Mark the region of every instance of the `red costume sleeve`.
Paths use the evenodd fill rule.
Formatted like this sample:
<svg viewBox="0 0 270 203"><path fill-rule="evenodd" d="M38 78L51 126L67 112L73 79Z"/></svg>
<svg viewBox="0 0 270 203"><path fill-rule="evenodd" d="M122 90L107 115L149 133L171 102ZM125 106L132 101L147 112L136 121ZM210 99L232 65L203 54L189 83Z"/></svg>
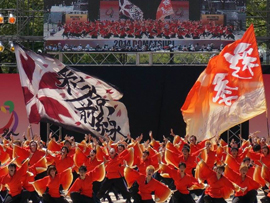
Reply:
<svg viewBox="0 0 270 203"><path fill-rule="evenodd" d="M46 158L47 162L47 165L52 165L55 161L57 159L57 155L52 156L51 154L47 154Z"/></svg>
<svg viewBox="0 0 270 203"><path fill-rule="evenodd" d="M261 173L261 177L266 181L270 183L270 171L268 167L264 164L262 166Z"/></svg>
<svg viewBox="0 0 270 203"><path fill-rule="evenodd" d="M47 170L47 163L46 158L44 155L41 159L30 167L29 166L29 171L35 174L38 174L43 172Z"/></svg>
<svg viewBox="0 0 270 203"><path fill-rule="evenodd" d="M208 139L206 139L202 141L197 144L197 148L200 149L204 148L205 146L206 141L210 140Z"/></svg>
<svg viewBox="0 0 270 203"><path fill-rule="evenodd" d="M136 142L136 143L133 148L134 148L134 153L136 158L136 155L138 157L142 157L143 153L142 155L142 151L140 147L138 142Z"/></svg>
<svg viewBox="0 0 270 203"><path fill-rule="evenodd" d="M242 162L244 158L245 158L249 151L249 148L245 148L243 152L240 154L239 155L240 160L241 158L241 162Z"/></svg>
<svg viewBox="0 0 270 203"><path fill-rule="evenodd" d="M262 177L261 175L261 171L262 171L260 166L258 165L256 165L255 168L253 176L253 179L261 185L262 187L265 186L266 182L265 181Z"/></svg>
<svg viewBox="0 0 270 203"><path fill-rule="evenodd" d="M97 181L101 182L105 177L106 173L104 163L102 163L96 167L91 171L86 174L89 175L90 175L90 173L92 174L93 182L96 181Z"/></svg>
<svg viewBox="0 0 270 203"><path fill-rule="evenodd" d="M124 176L127 183L128 188L130 188L137 179L139 178L140 174L139 172L135 170L130 168L131 167L125 167L124 172Z"/></svg>
<svg viewBox="0 0 270 203"><path fill-rule="evenodd" d="M15 145L14 144L13 151L13 155L14 159L15 157L19 157L15 160L17 166L21 166L23 160L27 159L30 155L30 152L25 149L22 148L22 147Z"/></svg>
<svg viewBox="0 0 270 203"><path fill-rule="evenodd" d="M78 177L69 189L67 195L70 196L70 193L73 192L80 192L81 187L80 180Z"/></svg>
<svg viewBox="0 0 270 203"><path fill-rule="evenodd" d="M8 165L4 165L6 166L1 166L0 169L0 177L4 176L8 174Z"/></svg>
<svg viewBox="0 0 270 203"><path fill-rule="evenodd" d="M49 181L49 176L47 176L34 182L33 185L37 193L41 196L45 193L48 181Z"/></svg>
<svg viewBox="0 0 270 203"><path fill-rule="evenodd" d="M70 186L73 180L72 168L69 168L63 171L63 172L59 174L60 178L60 181L62 185L64 190L67 190Z"/></svg>
<svg viewBox="0 0 270 203"><path fill-rule="evenodd" d="M74 158L74 162L77 167L79 167L83 165L84 165L87 160L87 158L83 152L78 148L77 148L75 152Z"/></svg>
<svg viewBox="0 0 270 203"><path fill-rule="evenodd" d="M160 171L165 174L168 174L170 178L171 177L173 180L174 178L174 177L177 173L177 171L172 167L168 165L162 164L160 164Z"/></svg>
<svg viewBox="0 0 270 203"><path fill-rule="evenodd" d="M230 198L230 197L235 189L234 185L230 182L227 178L223 177L224 184L223 191L223 198L226 199Z"/></svg>
<svg viewBox="0 0 270 203"><path fill-rule="evenodd" d="M160 146L160 142L153 139L152 139L150 143L151 146L157 151L159 151Z"/></svg>
<svg viewBox="0 0 270 203"><path fill-rule="evenodd" d="M167 186L160 182L154 179L152 180L154 180L156 184L155 185L155 191L154 189L155 197L155 202L164 202L169 198L172 193L172 192Z"/></svg>
<svg viewBox="0 0 270 203"><path fill-rule="evenodd" d="M18 169L16 173L18 173L22 176L25 175L28 169L29 159L26 159L19 169Z"/></svg>
<svg viewBox="0 0 270 203"><path fill-rule="evenodd" d="M178 149L170 142L168 141L166 145L166 149L168 149L173 152L175 153L179 153Z"/></svg>
<svg viewBox="0 0 270 203"><path fill-rule="evenodd" d="M147 149L149 152L149 158L152 158L154 155L155 157L158 152L154 149L152 147L148 147L148 149Z"/></svg>
<svg viewBox="0 0 270 203"><path fill-rule="evenodd" d="M176 167L177 169L180 161L179 154L177 154L173 152L170 150L166 149L165 152L165 159L167 163L172 165Z"/></svg>
<svg viewBox="0 0 270 203"><path fill-rule="evenodd" d="M226 164L230 166L231 169L237 172L238 172L240 167L240 163L237 162L236 159L235 159L229 154L227 154L225 161Z"/></svg>
<svg viewBox="0 0 270 203"><path fill-rule="evenodd" d="M54 139L51 139L48 144L47 147L47 149L54 152L55 151L60 151L62 147L61 145L57 143Z"/></svg>
<svg viewBox="0 0 270 203"><path fill-rule="evenodd" d="M206 179L215 174L206 164L202 159L197 165L195 171L195 178L201 180L201 182L204 182L204 180L208 180Z"/></svg>
<svg viewBox="0 0 270 203"><path fill-rule="evenodd" d="M225 168L224 175L224 176L230 180L230 181L234 182L235 178L239 176L239 173L237 173L233 170L227 165ZM235 183L237 184L236 181Z"/></svg>
<svg viewBox="0 0 270 203"><path fill-rule="evenodd" d="M129 148L128 151L128 153L124 158L127 162L128 165L131 166L134 164L134 148Z"/></svg>
<svg viewBox="0 0 270 203"><path fill-rule="evenodd" d="M11 158L8 152L4 150L2 146L0 146L0 160L1 164L4 164L9 161L12 157Z"/></svg>
<svg viewBox="0 0 270 203"><path fill-rule="evenodd" d="M102 157L107 157L106 153L104 152L102 148L98 145L96 147L96 153L97 151L96 156L97 160L102 161L105 159Z"/></svg>
<svg viewBox="0 0 270 203"><path fill-rule="evenodd" d="M250 146L250 141L248 140L244 140L242 143L241 147L239 148L242 149L243 149Z"/></svg>
<svg viewBox="0 0 270 203"><path fill-rule="evenodd" d="M250 150L247 154L248 157L253 160L256 161L260 160L261 156L261 154L259 153L254 152Z"/></svg>
<svg viewBox="0 0 270 203"><path fill-rule="evenodd" d="M177 136L174 136L173 143L173 145L178 144L182 139L179 135L175 135Z"/></svg>

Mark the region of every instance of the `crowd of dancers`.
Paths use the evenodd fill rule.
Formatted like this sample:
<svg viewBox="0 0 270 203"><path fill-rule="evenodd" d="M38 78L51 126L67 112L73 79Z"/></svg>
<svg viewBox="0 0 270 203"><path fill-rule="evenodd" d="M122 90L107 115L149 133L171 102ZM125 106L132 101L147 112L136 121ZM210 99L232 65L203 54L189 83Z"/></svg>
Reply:
<svg viewBox="0 0 270 203"><path fill-rule="evenodd" d="M58 30L64 29L62 36L67 39L72 38L96 38L100 37L105 39L116 38L123 38L128 39L134 38L139 39L143 38L154 39L203 39L207 38L230 39L234 40L235 38L233 33L234 29L231 25L226 26L220 25L216 25L215 22L210 22L206 25L201 22L203 21L182 21L178 20L166 21L161 21L149 19L147 20L138 20L122 19L118 21L99 21L99 20L88 22L73 22L62 25L61 21L58 24Z"/></svg>
<svg viewBox="0 0 270 203"><path fill-rule="evenodd" d="M0 201L7 203L13 202L24 203L30 200L34 203L67 203L67 197L75 203L98 203L106 198L112 203L108 192L113 192L118 200L120 194L127 202L144 203L162 202L181 203L195 203L194 195L199 196L198 203L225 203L227 198L233 197L232 203L257 203L257 190L262 189L266 195L259 201L263 203L270 203L270 191L269 187L270 177L270 150L265 138L258 138L255 133L250 134L248 140L241 139L241 146L234 139L228 144L221 139L213 137L198 142L195 135L180 137L171 130L170 136L163 137L163 141L156 141L150 131L148 140L143 142L143 135L136 138L127 137L116 142L112 141L108 135L98 139L89 135L85 135L85 140L76 143L74 137L66 136L63 141L61 136L56 139L51 133L46 144L38 135L30 137L30 127L29 127L23 141L17 140L13 137L9 139L3 138L0 148L0 182L1 186Z"/></svg>

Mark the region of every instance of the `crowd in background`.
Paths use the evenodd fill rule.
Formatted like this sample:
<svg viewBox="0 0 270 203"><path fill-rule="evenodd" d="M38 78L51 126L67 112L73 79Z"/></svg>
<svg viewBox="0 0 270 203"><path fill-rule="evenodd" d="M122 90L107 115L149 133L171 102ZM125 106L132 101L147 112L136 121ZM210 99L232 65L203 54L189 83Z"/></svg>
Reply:
<svg viewBox="0 0 270 203"><path fill-rule="evenodd" d="M149 45L139 45L137 44L133 46L131 45L117 45L109 46L105 44L104 46L97 45L93 47L88 44L87 43L84 47L82 44L77 45L79 46L69 44L67 43L63 45L61 43L48 45L45 47L45 51L62 52L118 52L116 51L123 52L136 52L155 51L153 52L159 51L188 52L198 52L202 51L204 52L221 51L224 47L223 43L218 47L214 45L214 43L203 44L201 43L190 43L187 45L177 45L175 46L171 44L164 46L162 42L154 44L155 43L153 43Z"/></svg>
<svg viewBox="0 0 270 203"><path fill-rule="evenodd" d="M212 39L216 38L221 39L236 39L233 33L234 29L233 26L216 25L214 21L204 25L202 21L183 21L177 20L165 21L151 20L153 19L143 20L138 20L122 19L118 21L99 21L99 20L92 22L73 22L66 24L58 23L58 29L59 31L63 29L62 37L67 39L78 38L76 39L85 38L98 38L107 39L114 38L129 39L133 38L138 39L146 38L151 39L203 39L208 38Z"/></svg>

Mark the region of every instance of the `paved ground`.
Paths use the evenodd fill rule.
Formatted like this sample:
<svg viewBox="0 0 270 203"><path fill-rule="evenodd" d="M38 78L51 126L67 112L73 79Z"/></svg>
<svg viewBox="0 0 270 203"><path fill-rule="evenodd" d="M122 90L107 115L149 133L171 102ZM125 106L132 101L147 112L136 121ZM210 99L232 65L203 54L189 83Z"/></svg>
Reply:
<svg viewBox="0 0 270 203"><path fill-rule="evenodd" d="M114 203L125 203L125 200L121 198L120 199L121 200L116 200L114 195L110 193L111 198L113 202ZM258 191L257 200L258 198L258 203L260 203L260 199L264 196L262 191ZM231 198L227 200L227 203L232 203L232 199ZM102 201L102 203L108 203L108 201ZM121 197L121 195L119 196Z"/></svg>

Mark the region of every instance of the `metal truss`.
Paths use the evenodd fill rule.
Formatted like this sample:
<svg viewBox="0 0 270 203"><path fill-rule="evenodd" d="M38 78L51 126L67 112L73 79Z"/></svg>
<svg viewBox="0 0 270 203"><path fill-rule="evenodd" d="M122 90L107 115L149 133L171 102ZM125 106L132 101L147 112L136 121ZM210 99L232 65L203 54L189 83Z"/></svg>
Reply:
<svg viewBox="0 0 270 203"><path fill-rule="evenodd" d="M52 136L59 138L59 136L62 136L62 127L53 125L54 124L47 123L47 131L46 129L47 133L47 141L49 140L48 136L50 135L48 134L52 132Z"/></svg>
<svg viewBox="0 0 270 203"><path fill-rule="evenodd" d="M239 124L233 127L228 130L227 131L227 143L229 144L232 139L233 139L240 144L237 146L241 146L241 140L239 136L240 133L242 136L242 124Z"/></svg>
<svg viewBox="0 0 270 203"><path fill-rule="evenodd" d="M71 66L133 66L192 66L196 66L206 65L211 57L219 53L217 52L49 52L47 53L63 62L65 64Z"/></svg>

